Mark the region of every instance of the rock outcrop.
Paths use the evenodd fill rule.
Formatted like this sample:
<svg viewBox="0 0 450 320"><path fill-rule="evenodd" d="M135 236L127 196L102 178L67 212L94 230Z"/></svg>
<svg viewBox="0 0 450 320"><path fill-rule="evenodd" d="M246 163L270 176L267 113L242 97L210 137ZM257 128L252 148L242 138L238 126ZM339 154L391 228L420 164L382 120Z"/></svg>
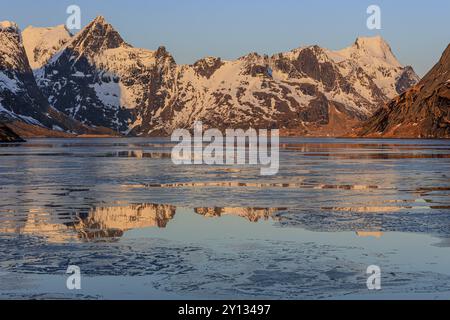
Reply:
<svg viewBox="0 0 450 320"><path fill-rule="evenodd" d="M450 44L443 54L440 60L425 76L419 83L394 99L376 112L362 127L359 132L359 136L374 137L424 138L450 138Z"/></svg>

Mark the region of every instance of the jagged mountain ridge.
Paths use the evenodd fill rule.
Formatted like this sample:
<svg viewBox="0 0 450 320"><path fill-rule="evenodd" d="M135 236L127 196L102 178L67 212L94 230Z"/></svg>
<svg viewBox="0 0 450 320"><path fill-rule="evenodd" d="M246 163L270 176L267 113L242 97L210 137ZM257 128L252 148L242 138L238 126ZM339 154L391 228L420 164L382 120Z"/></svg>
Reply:
<svg viewBox="0 0 450 320"><path fill-rule="evenodd" d="M41 93L35 82L32 71L29 65L22 42L22 39L18 27L15 23L5 21L0 23L0 113L2 118L19 118L24 121L35 121L48 125L52 122L50 117L45 115L46 110L48 107L47 101Z"/></svg>
<svg viewBox="0 0 450 320"><path fill-rule="evenodd" d="M201 60L192 66L181 66L177 68L178 96L176 101L162 110L156 110L151 118L142 124L150 123L149 129L172 130L178 127L188 127L194 120L199 119L214 127L256 127L303 128L307 131L309 125L326 125L329 121L332 108L352 119L364 119L389 99L387 97L396 95L397 79L401 79L405 69L395 64L389 71L393 73L385 86L380 88L375 82L370 69L374 69L372 64L367 66L358 64L354 61L316 46L311 46L268 57L253 53L234 61L224 61L212 57ZM412 82L418 81L415 73Z"/></svg>
<svg viewBox="0 0 450 320"><path fill-rule="evenodd" d="M38 87L25 50L22 37L19 28L14 22L4 21L0 23L0 122L7 122L15 126L19 124L21 128L27 128L26 130L34 131L34 127L39 131L44 128L48 131L54 130L64 133L68 132L81 133L96 132L96 130L89 128L74 120L50 106L46 98Z"/></svg>
<svg viewBox="0 0 450 320"><path fill-rule="evenodd" d="M288 129L303 134L322 131L338 122L356 122L366 119L378 108L395 96L417 82L418 78L411 67L402 67L385 41L379 37L371 38L360 38L349 48L339 51L332 51L315 46L304 47L287 52L269 56L252 53L233 61L225 61L215 57L204 58L191 65L177 65L173 57L162 46L155 51L134 48L123 40L118 32L102 17L97 17L78 34L65 43L49 61L34 72L39 86L51 105L73 118L91 126L105 126L129 135L167 135L177 128L191 128L194 120L202 120L208 127L256 127Z"/></svg>
<svg viewBox="0 0 450 320"><path fill-rule="evenodd" d="M163 66L165 57L169 58L168 64L175 64L173 58L169 57L163 48L155 51L134 48L127 44L115 30L101 16L93 21L87 26L66 45L41 69L35 72L38 83L42 90L49 98L49 103L68 115L88 125L103 126L122 132L127 132L135 119L139 108L150 107L158 98L148 101L148 95L158 90L158 81L163 77L160 70Z"/></svg>
<svg viewBox="0 0 450 320"><path fill-rule="evenodd" d="M437 64L430 70L418 84L394 99L383 108L379 109L363 126L359 134L363 136L386 137L398 137L409 138L413 137L424 138L450 138L450 45L448 45L441 58Z"/></svg>

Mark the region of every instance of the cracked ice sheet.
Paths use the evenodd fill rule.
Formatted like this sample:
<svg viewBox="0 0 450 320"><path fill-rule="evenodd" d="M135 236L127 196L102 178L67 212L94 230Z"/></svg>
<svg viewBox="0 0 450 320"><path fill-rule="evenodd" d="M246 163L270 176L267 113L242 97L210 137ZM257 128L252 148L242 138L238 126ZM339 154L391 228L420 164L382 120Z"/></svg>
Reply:
<svg viewBox="0 0 450 320"><path fill-rule="evenodd" d="M450 297L450 275L448 271L448 261L443 253L447 248L432 246L438 240L424 235L393 233L386 234L382 239L362 239L349 232L333 233L310 232L300 229L284 228L281 234L270 221L256 224L242 223L236 216L209 220L191 215L187 211L166 230L150 228L129 231L122 240L112 243L85 243L55 244L49 243L38 237L25 236L15 237L4 235L0 236L0 249L4 253L0 259L1 298L70 299L74 298L91 299L197 299L311 299L358 298L362 299L403 298L429 298L446 299ZM82 290L74 292L65 289L65 270L70 263L80 266L82 273ZM374 263L382 267L382 292L369 292L366 287L366 267ZM414 257L414 250L420 250L421 256ZM11 250L12 245L23 249Z"/></svg>

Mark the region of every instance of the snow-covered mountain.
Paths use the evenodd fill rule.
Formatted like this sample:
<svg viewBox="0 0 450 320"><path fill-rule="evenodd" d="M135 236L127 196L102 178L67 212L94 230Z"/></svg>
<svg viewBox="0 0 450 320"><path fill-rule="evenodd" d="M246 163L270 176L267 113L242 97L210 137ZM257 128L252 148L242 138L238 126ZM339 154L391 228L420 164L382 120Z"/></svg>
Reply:
<svg viewBox="0 0 450 320"><path fill-rule="evenodd" d="M223 128L228 127L276 127L301 133L316 132L330 125L332 118L350 122L365 119L386 102L420 80L410 67L402 67L385 41L381 37L367 38L358 38L351 47L338 51L333 51L314 46L304 47L269 57L252 53L233 61L225 61L215 57L204 58L191 65L177 65L171 55L162 47L154 51L134 48L125 42L116 30L102 17L98 17L64 45L41 69L35 71L38 84L48 99L49 103L68 115L89 125L104 126L126 133L137 135L170 134L176 127L190 128L195 120L202 120L207 126Z"/></svg>
<svg viewBox="0 0 450 320"><path fill-rule="evenodd" d="M35 78L27 57L19 28L14 22L4 21L0 23L0 122L19 122L32 128L35 126L57 131L84 133L96 131L85 126L53 108L49 104L46 98L36 84Z"/></svg>
<svg viewBox="0 0 450 320"><path fill-rule="evenodd" d="M0 22L0 112L3 118L19 119L29 123L50 126L55 122L51 117L48 112L49 105L37 86L24 49L20 32L16 24L8 21Z"/></svg>
<svg viewBox="0 0 450 320"><path fill-rule="evenodd" d="M410 84L414 84L419 80L410 67L403 68L395 58L389 47L382 39L378 38L359 38L351 48L335 52L315 46L305 47L267 57L252 53L234 61L224 61L212 57L200 60L191 66L179 66L176 73L177 83L177 96L174 102L154 111L151 117L142 121L141 132L152 130L159 132L170 131L178 127L188 127L199 118L209 125L215 127L274 127L297 130L306 133L312 130L323 130L338 113L344 121L364 119Z"/></svg>
<svg viewBox="0 0 450 320"><path fill-rule="evenodd" d="M155 65L154 53L150 51L135 49L126 43L121 37L102 17L98 17L87 26L67 44L40 69L35 71L36 78L41 89L48 98L49 103L66 114L89 125L99 125L123 132L128 130L129 125L133 119L131 109L137 108L139 102L132 92L140 89L139 99L151 89L149 85L150 81L144 69L150 64ZM136 89L136 84L139 80L140 88Z"/></svg>
<svg viewBox="0 0 450 320"><path fill-rule="evenodd" d="M30 26L23 30L22 35L23 43L30 65L33 70L40 68L54 55L71 39L71 35L66 28L65 25L61 25L51 28L43 28Z"/></svg>
<svg viewBox="0 0 450 320"><path fill-rule="evenodd" d="M154 51L135 48L125 42L117 31L102 17L97 17L73 38L63 26L52 28L27 28L23 34L24 44L39 88L51 106L68 116L90 126L101 126L132 135L167 135L177 128L191 128L195 120L201 120L209 127L227 128L231 127L280 128L294 134L322 134L339 135L348 130L350 126L367 118L377 109L396 95L404 91L419 80L411 67L402 67L383 38L358 38L352 46L337 52L315 46L304 47L270 56L251 53L233 61L225 61L216 57L203 58L191 65L177 65L174 59L163 46Z"/></svg>

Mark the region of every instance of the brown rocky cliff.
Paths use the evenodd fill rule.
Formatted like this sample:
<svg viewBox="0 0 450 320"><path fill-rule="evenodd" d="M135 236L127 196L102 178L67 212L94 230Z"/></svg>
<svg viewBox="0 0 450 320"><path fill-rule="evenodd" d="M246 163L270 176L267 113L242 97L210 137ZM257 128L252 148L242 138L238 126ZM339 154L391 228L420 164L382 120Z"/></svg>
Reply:
<svg viewBox="0 0 450 320"><path fill-rule="evenodd" d="M0 143L3 142L24 142L24 140L19 136L5 124L0 123Z"/></svg>
<svg viewBox="0 0 450 320"><path fill-rule="evenodd" d="M359 136L374 137L424 138L450 138L450 45L448 45L440 60L425 76L419 83L391 101L386 105L375 113L368 121L364 123L358 134Z"/></svg>

